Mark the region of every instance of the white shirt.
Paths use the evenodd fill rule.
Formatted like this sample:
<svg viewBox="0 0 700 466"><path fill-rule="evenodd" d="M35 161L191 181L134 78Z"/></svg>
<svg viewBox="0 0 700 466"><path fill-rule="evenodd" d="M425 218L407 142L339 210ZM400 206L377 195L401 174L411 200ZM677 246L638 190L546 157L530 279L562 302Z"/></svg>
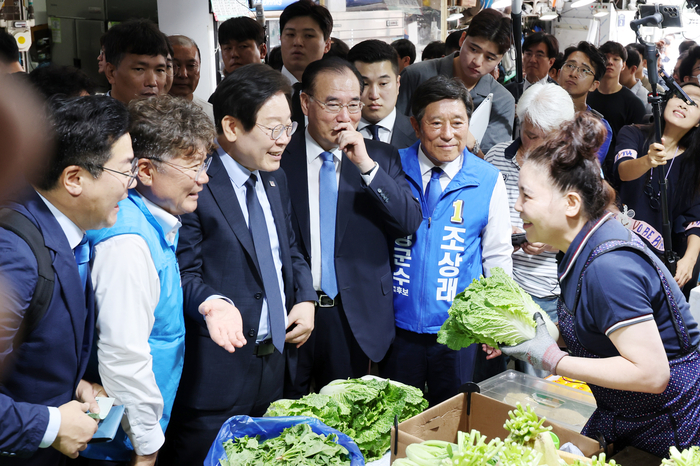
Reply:
<svg viewBox="0 0 700 466"><path fill-rule="evenodd" d="M213 105L207 101L198 97L195 95L193 95L193 102L198 105L202 108L213 123L215 123L215 121L213 111Z"/></svg>
<svg viewBox="0 0 700 466"><path fill-rule="evenodd" d="M68 241L70 248L73 249L81 242L85 232L76 225L64 214L59 210L49 201L39 193L37 193L42 200L46 205L59 224ZM45 432L41 442L38 448L46 448L52 445L56 438L61 424L61 415L58 407L47 407L49 412L49 421Z"/></svg>
<svg viewBox="0 0 700 466"><path fill-rule="evenodd" d="M642 102L644 104L646 113L652 113L651 105L648 101L648 91L644 88L640 79L637 79L635 85L630 89Z"/></svg>
<svg viewBox="0 0 700 466"><path fill-rule="evenodd" d="M524 79L523 92L524 92L531 86L537 83L539 83L546 84L548 76L545 76L545 77L535 83L530 83L528 79L526 78Z"/></svg>
<svg viewBox="0 0 700 466"><path fill-rule="evenodd" d="M293 74L284 66L283 65L281 72L282 75L288 78L292 86L298 82L299 82Z"/></svg>
<svg viewBox="0 0 700 466"><path fill-rule="evenodd" d="M255 186L255 191L265 217L277 279L283 305L286 301L284 290L284 283L282 273L282 265L280 245L275 222L259 170L253 172L258 177ZM249 218L246 200L246 190L245 182L250 178L251 172L236 161L225 151L220 146L217 150L230 179L247 226L249 227ZM267 298L263 298L261 314L256 342L262 341L272 336L269 327L269 315ZM288 324L287 312L283 312L285 328Z"/></svg>
<svg viewBox="0 0 700 466"><path fill-rule="evenodd" d="M378 131L380 140L385 143L390 144L391 139L396 118L396 110L395 106L391 113L377 123L376 123L379 127ZM363 118L362 118L358 126L358 130L362 133L364 138L369 139L374 139L371 131L366 127L372 124Z"/></svg>
<svg viewBox="0 0 700 466"><path fill-rule="evenodd" d="M309 209L310 234L311 248L311 269L314 287L317 291L321 291L321 250L320 227L320 172L323 161L320 156L324 149L309 135L308 126L305 132ZM337 147L330 151L334 157L336 172L336 186L339 186L341 165L343 161L343 153ZM363 174L361 175L366 185L369 185L375 176L378 169L378 163L367 175Z"/></svg>
<svg viewBox="0 0 700 466"><path fill-rule="evenodd" d="M164 433L159 423L164 409L164 402L152 368L153 362L148 341L155 321L154 312L160 297L160 281L147 243L140 235L130 234L115 236L97 244L94 249L94 258L92 266L92 278L95 291L97 322L97 340L99 371L105 391L125 407L126 418L122 425L138 455L147 455L157 452L164 443ZM163 230L167 243L173 245L181 224L178 219L141 195L147 208Z"/></svg>
<svg viewBox="0 0 700 466"><path fill-rule="evenodd" d="M508 275L512 276L512 258L513 248L511 240L512 230L511 226L507 193L505 184L501 175L499 174L490 200L488 220L486 225L481 232L482 265L485 276L490 276L490 270L494 267L501 267ZM443 192L462 167L465 155L461 155L451 162L439 166L443 171L439 180ZM432 169L435 165L429 160L423 151L421 143L418 152L418 157L424 193L431 176Z"/></svg>

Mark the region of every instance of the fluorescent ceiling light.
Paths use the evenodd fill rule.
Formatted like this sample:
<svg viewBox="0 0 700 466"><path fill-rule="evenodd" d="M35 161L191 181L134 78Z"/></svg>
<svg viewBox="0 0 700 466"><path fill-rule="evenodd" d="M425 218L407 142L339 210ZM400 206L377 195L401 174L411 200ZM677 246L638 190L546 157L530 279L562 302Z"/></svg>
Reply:
<svg viewBox="0 0 700 466"><path fill-rule="evenodd" d="M575 1L571 4L571 8L577 8L588 5L594 2L596 0L579 0Z"/></svg>
<svg viewBox="0 0 700 466"><path fill-rule="evenodd" d="M505 8L509 6L511 6L512 2L511 0L496 0L491 6L491 8L498 9Z"/></svg>
<svg viewBox="0 0 700 466"><path fill-rule="evenodd" d="M542 14L539 19L542 21L550 21L558 18L558 14L554 12L547 12L543 14Z"/></svg>
<svg viewBox="0 0 700 466"><path fill-rule="evenodd" d="M465 16L461 13L454 13L450 15L449 15L447 19L447 21L453 21L458 20L464 17Z"/></svg>

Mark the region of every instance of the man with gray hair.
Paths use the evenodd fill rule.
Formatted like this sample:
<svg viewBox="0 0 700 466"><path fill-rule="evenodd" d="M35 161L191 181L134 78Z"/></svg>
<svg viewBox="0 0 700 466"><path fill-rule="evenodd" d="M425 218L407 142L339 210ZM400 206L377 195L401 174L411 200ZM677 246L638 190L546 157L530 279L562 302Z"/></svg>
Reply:
<svg viewBox="0 0 700 466"><path fill-rule="evenodd" d="M201 57L200 49L192 39L183 35L172 35L167 37L173 49L173 83L171 88L169 94L176 97L182 97L195 103L201 107L210 118L212 122L214 121L212 104L194 95L200 79Z"/></svg>
<svg viewBox="0 0 700 466"><path fill-rule="evenodd" d="M528 88L522 95L516 108L516 113L521 125L521 136L513 141L496 144L486 155L485 160L499 169L505 181L510 211L510 217L513 233L523 233L523 221L514 207L519 195L518 185L520 168L528 152L541 144L545 139L547 134L559 128L564 122L573 119L575 113L573 100L566 90L554 83L536 83ZM553 320L557 321L556 305L559 292L557 274L556 253L545 244L524 242L518 246L514 240L513 265L513 278ZM524 367L523 371L531 372Z"/></svg>

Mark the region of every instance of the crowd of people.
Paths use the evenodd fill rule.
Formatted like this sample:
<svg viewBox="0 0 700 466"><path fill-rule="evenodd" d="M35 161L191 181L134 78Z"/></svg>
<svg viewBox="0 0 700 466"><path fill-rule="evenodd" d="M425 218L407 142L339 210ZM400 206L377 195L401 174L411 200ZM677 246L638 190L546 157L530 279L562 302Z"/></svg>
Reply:
<svg viewBox="0 0 700 466"><path fill-rule="evenodd" d="M660 142L648 120L646 59L636 45L578 43L560 52L555 36L537 31L523 39L523 78L504 86L497 67L512 45L511 20L495 9L483 9L466 29L425 51L419 63L411 41L364 40L351 48L331 36L333 18L326 8L307 0L289 4L280 17L281 47L267 50L265 29L247 16L227 20L217 29L224 77L208 100L197 97L202 51L190 37L164 34L149 20L130 20L111 27L101 40L100 68L111 86L106 95L94 95L96 87L79 69L49 65L20 76L12 40L0 39L3 89L32 87L44 104L34 121L48 137L45 160L26 166L4 193L0 221L0 465L201 465L221 425L232 415L262 416L272 400L302 397L334 380L374 374L419 387L433 406L458 393L464 382L481 381L505 370L508 354L520 370L540 377L553 373L590 382L599 407L583 433L665 456L669 446L700 445L700 332L685 298L698 279L700 245L700 45L682 52L676 77L691 103L667 89ZM455 352L436 341L455 296L496 266L510 275L559 326L564 340L555 343L544 330L522 345L497 349L473 345ZM119 431L111 442L90 443L98 424L84 412L99 412L95 397L110 396L126 409ZM659 182L666 172L674 249L681 256L674 275L665 267ZM469 131L474 110L489 96L491 108L483 138ZM22 159L23 144L7 136L7 150ZM526 232L526 240L514 246L511 235ZM0 98L0 113L12 108Z"/></svg>

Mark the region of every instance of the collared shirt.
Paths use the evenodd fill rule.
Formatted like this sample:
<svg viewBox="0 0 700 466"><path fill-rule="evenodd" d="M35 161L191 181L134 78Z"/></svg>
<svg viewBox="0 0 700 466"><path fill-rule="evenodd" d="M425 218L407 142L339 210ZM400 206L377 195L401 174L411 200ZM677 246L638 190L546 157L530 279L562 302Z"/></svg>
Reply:
<svg viewBox="0 0 700 466"><path fill-rule="evenodd" d="M643 85L642 81L639 79L637 79L635 85L629 89L640 98L645 107L646 112L651 114L652 110L651 105L648 101L648 96L649 92L647 90Z"/></svg>
<svg viewBox="0 0 700 466"><path fill-rule="evenodd" d="M92 278L95 291L97 312L96 324L99 332L97 341L99 368L103 384L108 393L126 406L127 432L137 455L147 455L157 452L164 443L164 433L159 423L164 409L164 402L152 369L151 347L148 341L155 322L154 312L160 299L160 280L147 243L143 237L135 234L113 236L95 245L92 267ZM139 193L146 207L161 228L169 245L175 246L174 242L181 225L179 218L169 213Z"/></svg>
<svg viewBox="0 0 700 466"><path fill-rule="evenodd" d="M443 191L462 168L464 157L463 152L453 161L438 166L444 171L439 178L442 191ZM431 178L432 168L436 165L431 161L428 158L422 150L422 144L419 145L418 156L419 164L422 178L423 192L425 192L426 187Z"/></svg>
<svg viewBox="0 0 700 466"><path fill-rule="evenodd" d="M523 86L523 93L530 87L535 84L538 83L546 84L548 79L548 75L547 75L540 80L534 83L528 82L530 81L526 78L524 79Z"/></svg>
<svg viewBox="0 0 700 466"><path fill-rule="evenodd" d="M68 241L69 245L72 250L81 242L85 232L82 230L71 220L42 195L37 193L42 200L46 205L59 224ZM38 448L46 448L52 445L56 438L61 424L61 414L57 407L47 407L49 414L49 421L45 432L41 442Z"/></svg>
<svg viewBox="0 0 700 466"><path fill-rule="evenodd" d="M213 112L213 105L207 101L198 97L197 95L193 95L193 102L198 105L202 108L213 123L215 123L215 120Z"/></svg>
<svg viewBox="0 0 700 466"><path fill-rule="evenodd" d="M298 82L299 82L293 74L284 66L283 65L281 72L282 75L288 78L292 86Z"/></svg>
<svg viewBox="0 0 700 466"><path fill-rule="evenodd" d="M320 156L325 150L309 135L308 126L305 132L309 209L310 234L311 242L311 269L314 287L317 291L321 291L321 251L320 228L320 172L323 161ZM340 177L341 165L343 162L343 152L337 147L330 151L333 155L336 171L336 186L340 185ZM378 169L378 165L376 163L375 166L367 175L363 174L361 175L366 185L369 185L373 179Z"/></svg>
<svg viewBox="0 0 700 466"><path fill-rule="evenodd" d="M258 170L251 172L236 161L225 151L219 147L217 151L228 174L247 226L249 226L249 218L246 200L246 194L247 190L245 184L250 177L251 173L256 175L258 180L255 185L255 191L265 217L276 274L281 295L282 303L286 302L282 272L282 265L280 243L271 208L260 174ZM263 299L260 321L258 329L257 342L263 341L272 335L269 326L267 297ZM284 311L285 329L288 323L288 313Z"/></svg>
<svg viewBox="0 0 700 466"><path fill-rule="evenodd" d="M379 137L381 141L390 144L396 119L396 107L393 108L389 115L388 115L377 123L376 123L379 127ZM374 139L371 131L366 127L372 124L363 118L362 118L358 126L358 130L362 133L363 137L367 139Z"/></svg>

